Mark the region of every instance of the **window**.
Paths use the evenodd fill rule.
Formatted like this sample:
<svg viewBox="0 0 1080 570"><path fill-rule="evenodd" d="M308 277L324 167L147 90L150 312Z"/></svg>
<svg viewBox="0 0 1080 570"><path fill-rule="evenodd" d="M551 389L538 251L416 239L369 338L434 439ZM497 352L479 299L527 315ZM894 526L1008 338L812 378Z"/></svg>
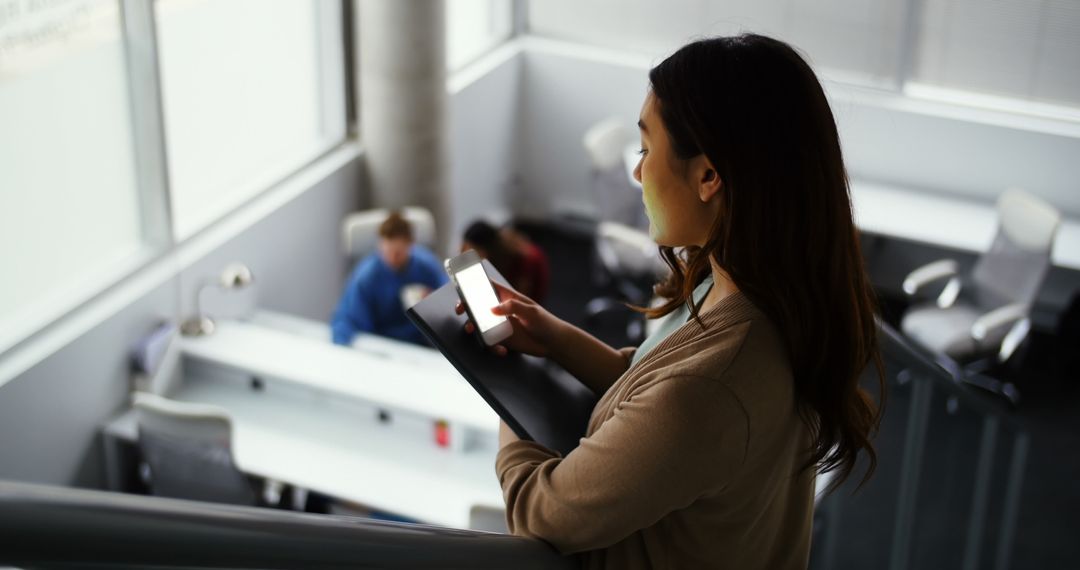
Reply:
<svg viewBox="0 0 1080 570"><path fill-rule="evenodd" d="M119 4L115 1L85 0L50 1L0 0L0 239L0 261L3 267L0 282L0 352L15 343L35 326L59 316L74 297L94 283L103 284L138 257L143 245L124 44Z"/></svg>
<svg viewBox="0 0 1080 570"><path fill-rule="evenodd" d="M529 3L529 27L533 34L643 53L658 60L693 38L751 31L775 36L801 49L815 67L831 79L892 89L908 86L911 92L972 103L992 101L987 97L971 97L975 93L1012 99L988 104L1007 110L1044 114L1037 102L1080 109L1080 3L1075 0L797 0L672 0L660 3L649 0L544 0ZM1058 116L1076 116L1068 110Z"/></svg>
<svg viewBox="0 0 1080 570"><path fill-rule="evenodd" d="M529 3L529 23L531 32L541 35L636 51L660 59L694 38L712 35L730 35L748 31L775 36L791 43L806 53L815 65L838 72L862 82L895 83L905 3L897 0L797 0L781 1L745 0L674 0L667 2L604 0L545 0Z"/></svg>
<svg viewBox="0 0 1080 570"><path fill-rule="evenodd" d="M447 66L449 70L456 70L471 62L510 37L512 30L512 0L447 0L446 9L447 42L446 51Z"/></svg>
<svg viewBox="0 0 1080 570"><path fill-rule="evenodd" d="M926 0L923 6L921 33L913 80L928 85L967 90L1080 108L1080 3L1075 0L1000 0L992 3L981 0Z"/></svg>
<svg viewBox="0 0 1080 570"><path fill-rule="evenodd" d="M333 0L157 0L156 17L172 211L175 236L182 240L341 141L346 132L340 2Z"/></svg>
<svg viewBox="0 0 1080 570"><path fill-rule="evenodd" d="M345 139L347 126L341 0L0 0L0 314L0 354L136 271L195 232L296 171Z"/></svg>

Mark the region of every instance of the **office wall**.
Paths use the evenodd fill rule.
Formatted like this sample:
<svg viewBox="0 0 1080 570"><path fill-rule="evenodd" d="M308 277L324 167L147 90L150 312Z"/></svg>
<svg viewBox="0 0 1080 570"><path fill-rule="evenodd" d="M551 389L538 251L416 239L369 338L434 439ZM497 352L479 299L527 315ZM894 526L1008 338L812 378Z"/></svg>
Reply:
<svg viewBox="0 0 1080 570"><path fill-rule="evenodd" d="M1046 121L1034 119L1028 127L1019 125L1019 121L983 121L963 116L976 114L939 103L903 104L898 96L883 96L830 86L830 97L841 135L846 162L852 177L892 184L906 188L944 193L991 202L1006 188L1019 187L1039 195L1072 217L1080 217L1080 183L1077 179L1075 161L1080 155L1080 129L1073 128L1072 136L1046 128Z"/></svg>
<svg viewBox="0 0 1080 570"><path fill-rule="evenodd" d="M545 49L542 41L529 41L523 54L521 153L518 164L522 177L522 198L514 206L527 215L540 216L557 212L592 213L594 203L590 191L589 163L582 142L583 133L594 124L609 117L619 117L630 127L635 126L648 85L645 67L631 62L603 61Z"/></svg>
<svg viewBox="0 0 1080 570"><path fill-rule="evenodd" d="M257 300L259 307L319 320L328 319L337 302L350 266L342 248L340 226L345 215L362 207L361 178L363 157L353 161L283 207L275 211L249 229L203 257L183 271L180 278L184 294L180 299L184 315L193 313L195 286L209 279L216 279L226 265L235 261L245 263L255 275Z"/></svg>
<svg viewBox="0 0 1080 570"><path fill-rule="evenodd" d="M448 88L449 171L449 205L452 241L446 247L455 250L465 228L474 219L495 214L503 217L517 197L520 114L522 106L521 72L522 64L520 52L513 46L504 46L450 77Z"/></svg>
<svg viewBox="0 0 1080 570"><path fill-rule="evenodd" d="M249 264L257 280L260 306L318 319L326 318L336 301L348 269L340 250L338 228L342 215L360 206L360 159L353 160L231 240L192 263L187 269L130 303L70 343L0 387L0 478L85 487L101 487L104 483L99 427L125 405L128 389L128 348L160 321L189 313L196 287L206 279L219 273L226 263L238 260Z"/></svg>
<svg viewBox="0 0 1080 570"><path fill-rule="evenodd" d="M1018 186L1036 193L1072 216L1080 216L1080 183L1076 179L1076 157L1080 157L1080 138L1054 132L972 120L972 112L951 111L943 104L918 105L897 101L898 96L888 96L831 85L827 86L837 119L848 167L853 177L914 189L970 197L990 203L1007 187ZM591 125L611 115L622 118L634 125L647 87L648 58L624 58L609 50L530 38L525 49L522 73L523 123L519 162L526 199L520 205L532 214L566 210L592 212L592 203L588 196L589 171L580 138Z"/></svg>

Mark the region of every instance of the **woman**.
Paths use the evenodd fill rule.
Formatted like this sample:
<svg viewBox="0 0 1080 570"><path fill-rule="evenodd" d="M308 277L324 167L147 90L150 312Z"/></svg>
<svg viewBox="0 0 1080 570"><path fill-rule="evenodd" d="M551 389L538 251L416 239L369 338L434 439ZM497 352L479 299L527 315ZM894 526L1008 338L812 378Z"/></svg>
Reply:
<svg viewBox="0 0 1080 570"><path fill-rule="evenodd" d="M615 350L547 312L523 295L504 289L495 313L510 316L516 331L496 352L515 350L553 358L601 396L580 446L565 457L532 442L520 441L503 425L496 467L506 500L508 525L513 533L543 539L563 553L579 553L588 568L806 568L809 555L815 470L836 470L838 483L851 475L858 453L866 453L869 478L877 461L870 440L881 416L873 401L858 385L859 374L873 361L882 383L881 359L876 347L873 295L862 264L835 123L818 80L804 60L786 44L763 36L706 39L685 46L650 72L651 87L640 114L642 151L634 176L641 182L650 229L673 273L656 291L668 301L648 315L668 315L665 326L637 349Z"/></svg>

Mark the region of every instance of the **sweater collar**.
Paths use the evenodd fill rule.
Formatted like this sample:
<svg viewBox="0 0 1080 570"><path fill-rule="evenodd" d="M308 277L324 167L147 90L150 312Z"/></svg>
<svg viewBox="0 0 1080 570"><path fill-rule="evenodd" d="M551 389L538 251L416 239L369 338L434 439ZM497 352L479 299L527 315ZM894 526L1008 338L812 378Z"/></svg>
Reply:
<svg viewBox="0 0 1080 570"><path fill-rule="evenodd" d="M634 368L639 367L674 348L694 339L718 333L737 323L751 319L757 309L741 291L736 291L721 300L709 310L699 314L700 322L692 317L651 350L649 354L640 360Z"/></svg>

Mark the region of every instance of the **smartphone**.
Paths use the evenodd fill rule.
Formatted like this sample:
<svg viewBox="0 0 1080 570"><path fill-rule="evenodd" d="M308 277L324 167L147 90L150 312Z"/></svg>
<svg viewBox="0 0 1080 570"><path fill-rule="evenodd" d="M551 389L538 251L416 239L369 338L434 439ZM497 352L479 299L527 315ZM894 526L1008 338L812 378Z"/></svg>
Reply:
<svg viewBox="0 0 1080 570"><path fill-rule="evenodd" d="M492 314L491 309L499 303L497 294L481 262L480 256L473 250L467 250L459 256L445 260L445 267L470 318L476 326L477 332L484 345L492 346L510 337L513 331L511 322L504 316Z"/></svg>

